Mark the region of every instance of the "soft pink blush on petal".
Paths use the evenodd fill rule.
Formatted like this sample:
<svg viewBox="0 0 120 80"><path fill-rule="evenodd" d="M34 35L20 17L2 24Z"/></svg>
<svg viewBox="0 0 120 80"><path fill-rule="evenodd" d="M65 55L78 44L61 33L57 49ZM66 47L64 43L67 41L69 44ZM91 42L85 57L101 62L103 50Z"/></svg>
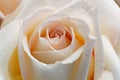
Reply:
<svg viewBox="0 0 120 80"><path fill-rule="evenodd" d="M57 24L59 25L55 27L51 27L51 31L49 27L49 29L47 29L47 34L48 40L52 46L56 49L62 49L66 47L71 43L71 39L69 37L70 34L66 31L65 27L62 26L64 25L61 25Z"/></svg>

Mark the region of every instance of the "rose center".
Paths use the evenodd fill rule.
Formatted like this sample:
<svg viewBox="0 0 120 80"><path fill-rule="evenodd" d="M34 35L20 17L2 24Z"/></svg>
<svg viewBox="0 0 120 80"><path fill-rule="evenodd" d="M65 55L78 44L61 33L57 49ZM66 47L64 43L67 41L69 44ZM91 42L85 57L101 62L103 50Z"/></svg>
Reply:
<svg viewBox="0 0 120 80"><path fill-rule="evenodd" d="M62 27L54 27L56 28L48 32L50 38L59 38L60 39L64 34L65 36L65 29Z"/></svg>
<svg viewBox="0 0 120 80"><path fill-rule="evenodd" d="M47 33L48 37L47 35L48 40L52 46L56 49L61 49L67 47L71 42L71 40L69 36L70 36L70 34L66 27L61 25L57 26L54 26L53 28L53 26L48 28L47 31Z"/></svg>

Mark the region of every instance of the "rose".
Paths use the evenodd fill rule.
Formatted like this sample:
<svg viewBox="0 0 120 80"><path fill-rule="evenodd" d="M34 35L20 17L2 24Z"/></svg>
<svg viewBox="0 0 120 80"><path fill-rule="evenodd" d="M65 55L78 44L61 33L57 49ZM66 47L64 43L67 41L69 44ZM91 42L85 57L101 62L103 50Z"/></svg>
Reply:
<svg viewBox="0 0 120 80"><path fill-rule="evenodd" d="M24 67L21 66L24 64L24 60L23 62L20 60L26 59L24 58L19 60L21 61L19 62L15 62L19 59L16 59L19 51L19 56L21 55L21 49L24 46L21 46L21 41L24 40L22 36L28 35L27 36L28 39L31 36L29 44L30 44L29 49L30 47L30 53L32 49L33 51L33 54L30 56L33 57L31 56L35 57L33 59L39 60L40 62L36 64L36 61L35 62L34 61L35 65L32 65L31 63L31 67L34 66L36 66L30 69L35 69L32 73L33 73L33 77L31 74L31 79L40 79L40 76L43 76L42 77L41 79L49 79L53 80L60 79L64 80L73 78L74 80L76 76L77 75L73 74L78 72L74 69L76 69L79 64L75 64L80 61L79 60L82 50L82 47L81 47L84 43L84 41L81 35L84 37L86 43L87 49L86 47L84 52L85 52L83 56L83 60L87 63L85 64L82 62L81 61L81 66L86 65L86 67L80 68L80 70L85 68L85 71L81 71L83 74L83 72L87 73L88 72L88 68L87 65L89 61L90 60L85 60L87 58L88 59L90 58L93 42L95 40L92 40L90 33L88 29L87 24L84 23L84 21L75 19L73 19L65 15L58 15L58 16L54 14L51 18L45 19L45 22L44 22L44 18L46 18L48 16L48 12L49 14L55 10L53 9L41 9L43 10L39 10L32 15L32 19L31 17L26 20L25 18L25 20L23 30L20 36L19 36L21 40L19 45L16 45L20 47L15 49L15 50L11 55L9 58L8 65L8 69L9 75L11 79L21 79L21 75L23 79L28 80L29 78L30 77L26 75L29 75L29 70L24 72ZM42 31L41 36L46 38L46 40L45 42L41 38L42 42L43 46L43 48L36 44L38 44L39 43L33 44L34 38L36 36L36 32L32 27L34 26L30 26L33 24L40 24L41 21L43 21L43 23L40 25L43 27L40 27ZM41 70L43 70L45 68L45 64L54 64L52 65L46 65L46 69L48 69L50 70L49 71L45 70L40 74L38 71L35 75L36 69L40 69L41 66ZM42 57L34 53L34 49L38 51L43 52L43 56ZM51 75L51 73L55 76L50 76L52 78L48 78L44 76L44 74L49 75L47 76ZM44 59L40 59L42 58L47 58L52 61L47 61ZM44 49L44 45L45 46L48 46L48 50L46 53L46 47ZM19 21L16 21L11 25L19 23ZM87 74L85 75L84 73L84 77L81 75L84 78L82 79L87 78ZM44 30L42 29L46 29L45 30L46 34L45 36L44 36ZM31 27L33 31L34 30L33 35L31 29ZM25 41L26 48L28 46ZM21 74L19 72L19 67L21 71ZM5 30L4 29L8 27L5 27L1 32ZM36 67L38 66L37 65L42 65L37 68ZM29 28L30 29L26 30L28 26ZM29 26L28 23L32 23ZM24 34L24 30L25 31L25 35L21 35ZM40 39L34 39L37 41ZM29 53L25 53L27 55L29 55ZM53 69L49 69L51 66ZM78 79L81 76L77 76ZM45 27L47 26L51 26L52 27ZM7 64L3 65L5 64L2 65L3 67ZM42 13L40 12L44 12L45 13L40 14ZM62 43L61 42L61 41L65 43L64 44ZM60 72L58 69L58 68L61 70ZM56 40L59 40L57 43ZM62 62L57 62L57 61L61 61ZM11 64L14 63L15 63L15 65ZM12 69L15 68L16 68L16 70ZM31 34L29 34L29 30L30 32ZM32 48L32 46L36 46L34 47ZM26 65L26 67L26 69L28 65ZM63 73L61 72L66 71ZM17 26L18 28L20 27L18 26ZM56 32L57 30L58 32L58 33ZM23 43L22 43L23 45L25 44ZM19 58L23 58L21 57L19 57ZM53 70L54 68L56 70ZM6 72L2 73L5 74L5 73ZM39 18L36 17L38 17L39 15ZM36 25L35 28L37 27ZM40 28L36 29L37 30ZM83 32L86 31L88 32ZM48 44L45 43L47 42ZM27 56L22 56L25 57ZM42 16L40 16L41 14ZM37 35L39 35L38 33ZM58 45L59 43L59 47ZM24 49L26 49L25 47ZM18 49L18 51L16 50ZM26 52L26 50L24 51ZM71 74L71 78L70 76ZM35 16L36 15L38 16ZM33 21L30 21L31 20ZM49 23L50 22L52 23ZM16 28L16 25L15 26ZM56 28L57 27L59 28ZM23 53L25 52L22 52ZM88 56L85 56L86 55ZM56 59L53 59L54 58ZM54 60L51 60L52 59ZM21 64L18 64L19 63ZM75 67L76 65L76 68ZM60 77L62 78L59 78Z"/></svg>
<svg viewBox="0 0 120 80"><path fill-rule="evenodd" d="M71 7L69 7L66 9L64 10L66 12L67 9L67 13L65 13L70 15L76 17L76 15L78 15L78 14L75 14L74 15L69 13L69 12L71 12L70 9L73 10L73 9L71 9ZM75 10L78 10L77 12L79 11L76 6L72 6L72 8L74 8L75 7ZM15 23L13 21L14 25L18 22L16 20ZM6 28L3 31L0 32L3 34L3 32L5 31ZM23 11L24 14L24 11L26 12L25 10ZM87 20L86 18L85 20ZM80 68L81 70L82 68ZM84 20L84 17L83 17ZM89 22L89 19L88 19ZM13 25L12 23L11 24ZM84 60L84 57L83 60ZM109 63L109 62L106 62ZM114 69L111 69L114 70ZM116 59L116 57L115 58ZM34 2L34 1L33 2ZM75 5L76 5L76 4ZM64 8L63 8L64 9ZM70 9L69 8L70 8ZM26 9L27 10L27 9ZM62 11L62 10L61 10ZM83 15L84 16L84 15ZM82 16L81 16L82 17ZM87 22L87 21L86 21ZM18 27L17 27L18 28ZM9 29L8 30L9 30ZM16 34L17 35L17 34ZM13 37L14 38L14 37ZM12 40L12 39L11 39ZM13 40L14 40L14 39ZM8 42L8 41L7 41ZM3 43L4 44L4 43ZM14 46L13 46L14 47ZM3 49L4 49L4 48ZM107 50L108 51L108 50ZM113 53L112 53L113 54ZM109 60L108 60L109 61ZM82 62L82 61L81 61ZM84 67L85 67L85 66ZM82 72L82 71L81 71ZM83 72L84 72L84 71ZM119 71L118 71L119 72Z"/></svg>

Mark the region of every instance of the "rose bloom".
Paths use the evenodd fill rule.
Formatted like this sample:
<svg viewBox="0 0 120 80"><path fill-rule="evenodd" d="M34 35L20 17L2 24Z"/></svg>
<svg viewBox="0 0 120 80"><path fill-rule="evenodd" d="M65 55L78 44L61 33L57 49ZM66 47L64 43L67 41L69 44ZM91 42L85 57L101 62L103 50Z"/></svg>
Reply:
<svg viewBox="0 0 120 80"><path fill-rule="evenodd" d="M120 27L119 29L120 21L120 10L116 3L112 0L107 1L101 0L100 1L94 0L58 0L60 1L54 0L21 0L20 4L16 10L10 15L6 16L1 26L2 28L0 31L0 80L120 80L120 60L119 56L120 52L120 40L119 42L120 34Z"/></svg>

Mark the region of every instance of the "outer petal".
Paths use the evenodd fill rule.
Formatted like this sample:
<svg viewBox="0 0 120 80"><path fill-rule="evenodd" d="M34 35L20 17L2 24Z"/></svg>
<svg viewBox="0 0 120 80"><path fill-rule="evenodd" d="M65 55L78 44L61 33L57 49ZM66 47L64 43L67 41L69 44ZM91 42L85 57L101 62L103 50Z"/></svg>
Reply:
<svg viewBox="0 0 120 80"><path fill-rule="evenodd" d="M88 25L86 25L84 21L75 19L71 20L71 22L72 22L77 26L74 26L74 28L76 31L76 33L78 29L78 33L76 34L80 35L80 34L84 37L85 41L85 45L82 57L81 56L81 60L78 66L78 70L76 74L75 80L87 80L88 76L88 72L89 68L90 64L89 66L90 62L91 56L93 48L95 41L95 37L94 37L91 35L90 34L89 30Z"/></svg>
<svg viewBox="0 0 120 80"><path fill-rule="evenodd" d="M18 19L23 19L23 20L29 15L36 11L36 10L41 9L45 7L47 7L45 1L43 0L22 0L21 4L20 5L13 14L9 15L6 19L2 25L2 28L4 26L13 20L17 18Z"/></svg>
<svg viewBox="0 0 120 80"><path fill-rule="evenodd" d="M44 0L47 5L53 7L57 8L58 9L66 6L70 4L74 1L76 0ZM53 3L54 3L54 4L53 5Z"/></svg>
<svg viewBox="0 0 120 80"><path fill-rule="evenodd" d="M114 50L114 49L109 40L105 37L102 38L103 42L103 44L105 56L104 60L105 58L105 68L111 72L112 72L115 80L120 80L120 75L119 77L120 71L120 60L117 55L115 51Z"/></svg>
<svg viewBox="0 0 120 80"><path fill-rule="evenodd" d="M116 3L115 4L114 0L83 0L94 7L96 7L99 11L100 17L100 21L102 32L103 34L107 36L110 40L112 44L115 48L120 45L119 38L120 40L119 36L120 38L120 26L119 28L120 24L120 21L119 23L120 19L120 9ZM116 50L120 50L120 48L118 49ZM117 52L118 54L118 51Z"/></svg>
<svg viewBox="0 0 120 80"><path fill-rule="evenodd" d="M21 28L22 22L20 21L16 20L12 22L0 31L0 71L2 76L4 80L9 80L8 71L8 61L11 54L15 48L17 44L18 35L19 31L20 26Z"/></svg>
<svg viewBox="0 0 120 80"><path fill-rule="evenodd" d="M24 7L28 4L30 0L20 0L19 2L19 6L14 10L16 11L14 11L10 14L6 16L5 17L3 22L1 26L2 28L12 21L13 20L14 20Z"/></svg>
<svg viewBox="0 0 120 80"><path fill-rule="evenodd" d="M100 80L115 80L112 73L108 71L104 71L99 79Z"/></svg>
<svg viewBox="0 0 120 80"><path fill-rule="evenodd" d="M88 6L88 5L83 4L85 3L85 2L77 0L68 5L63 7L58 10L55 11L55 13L63 13L75 18L85 21L87 25L88 23L89 27L93 29L92 26L93 28L93 23L91 17L89 16L88 9L87 11L85 6ZM89 5L89 9L91 8Z"/></svg>
<svg viewBox="0 0 120 80"><path fill-rule="evenodd" d="M94 79L97 80L98 80L98 79L101 75L104 70L104 53L102 41L102 38L100 30L99 18L100 18L97 10L95 9L91 9L91 11L89 12L93 20L94 24L94 34L97 38L96 43L94 48L95 58L95 66Z"/></svg>

